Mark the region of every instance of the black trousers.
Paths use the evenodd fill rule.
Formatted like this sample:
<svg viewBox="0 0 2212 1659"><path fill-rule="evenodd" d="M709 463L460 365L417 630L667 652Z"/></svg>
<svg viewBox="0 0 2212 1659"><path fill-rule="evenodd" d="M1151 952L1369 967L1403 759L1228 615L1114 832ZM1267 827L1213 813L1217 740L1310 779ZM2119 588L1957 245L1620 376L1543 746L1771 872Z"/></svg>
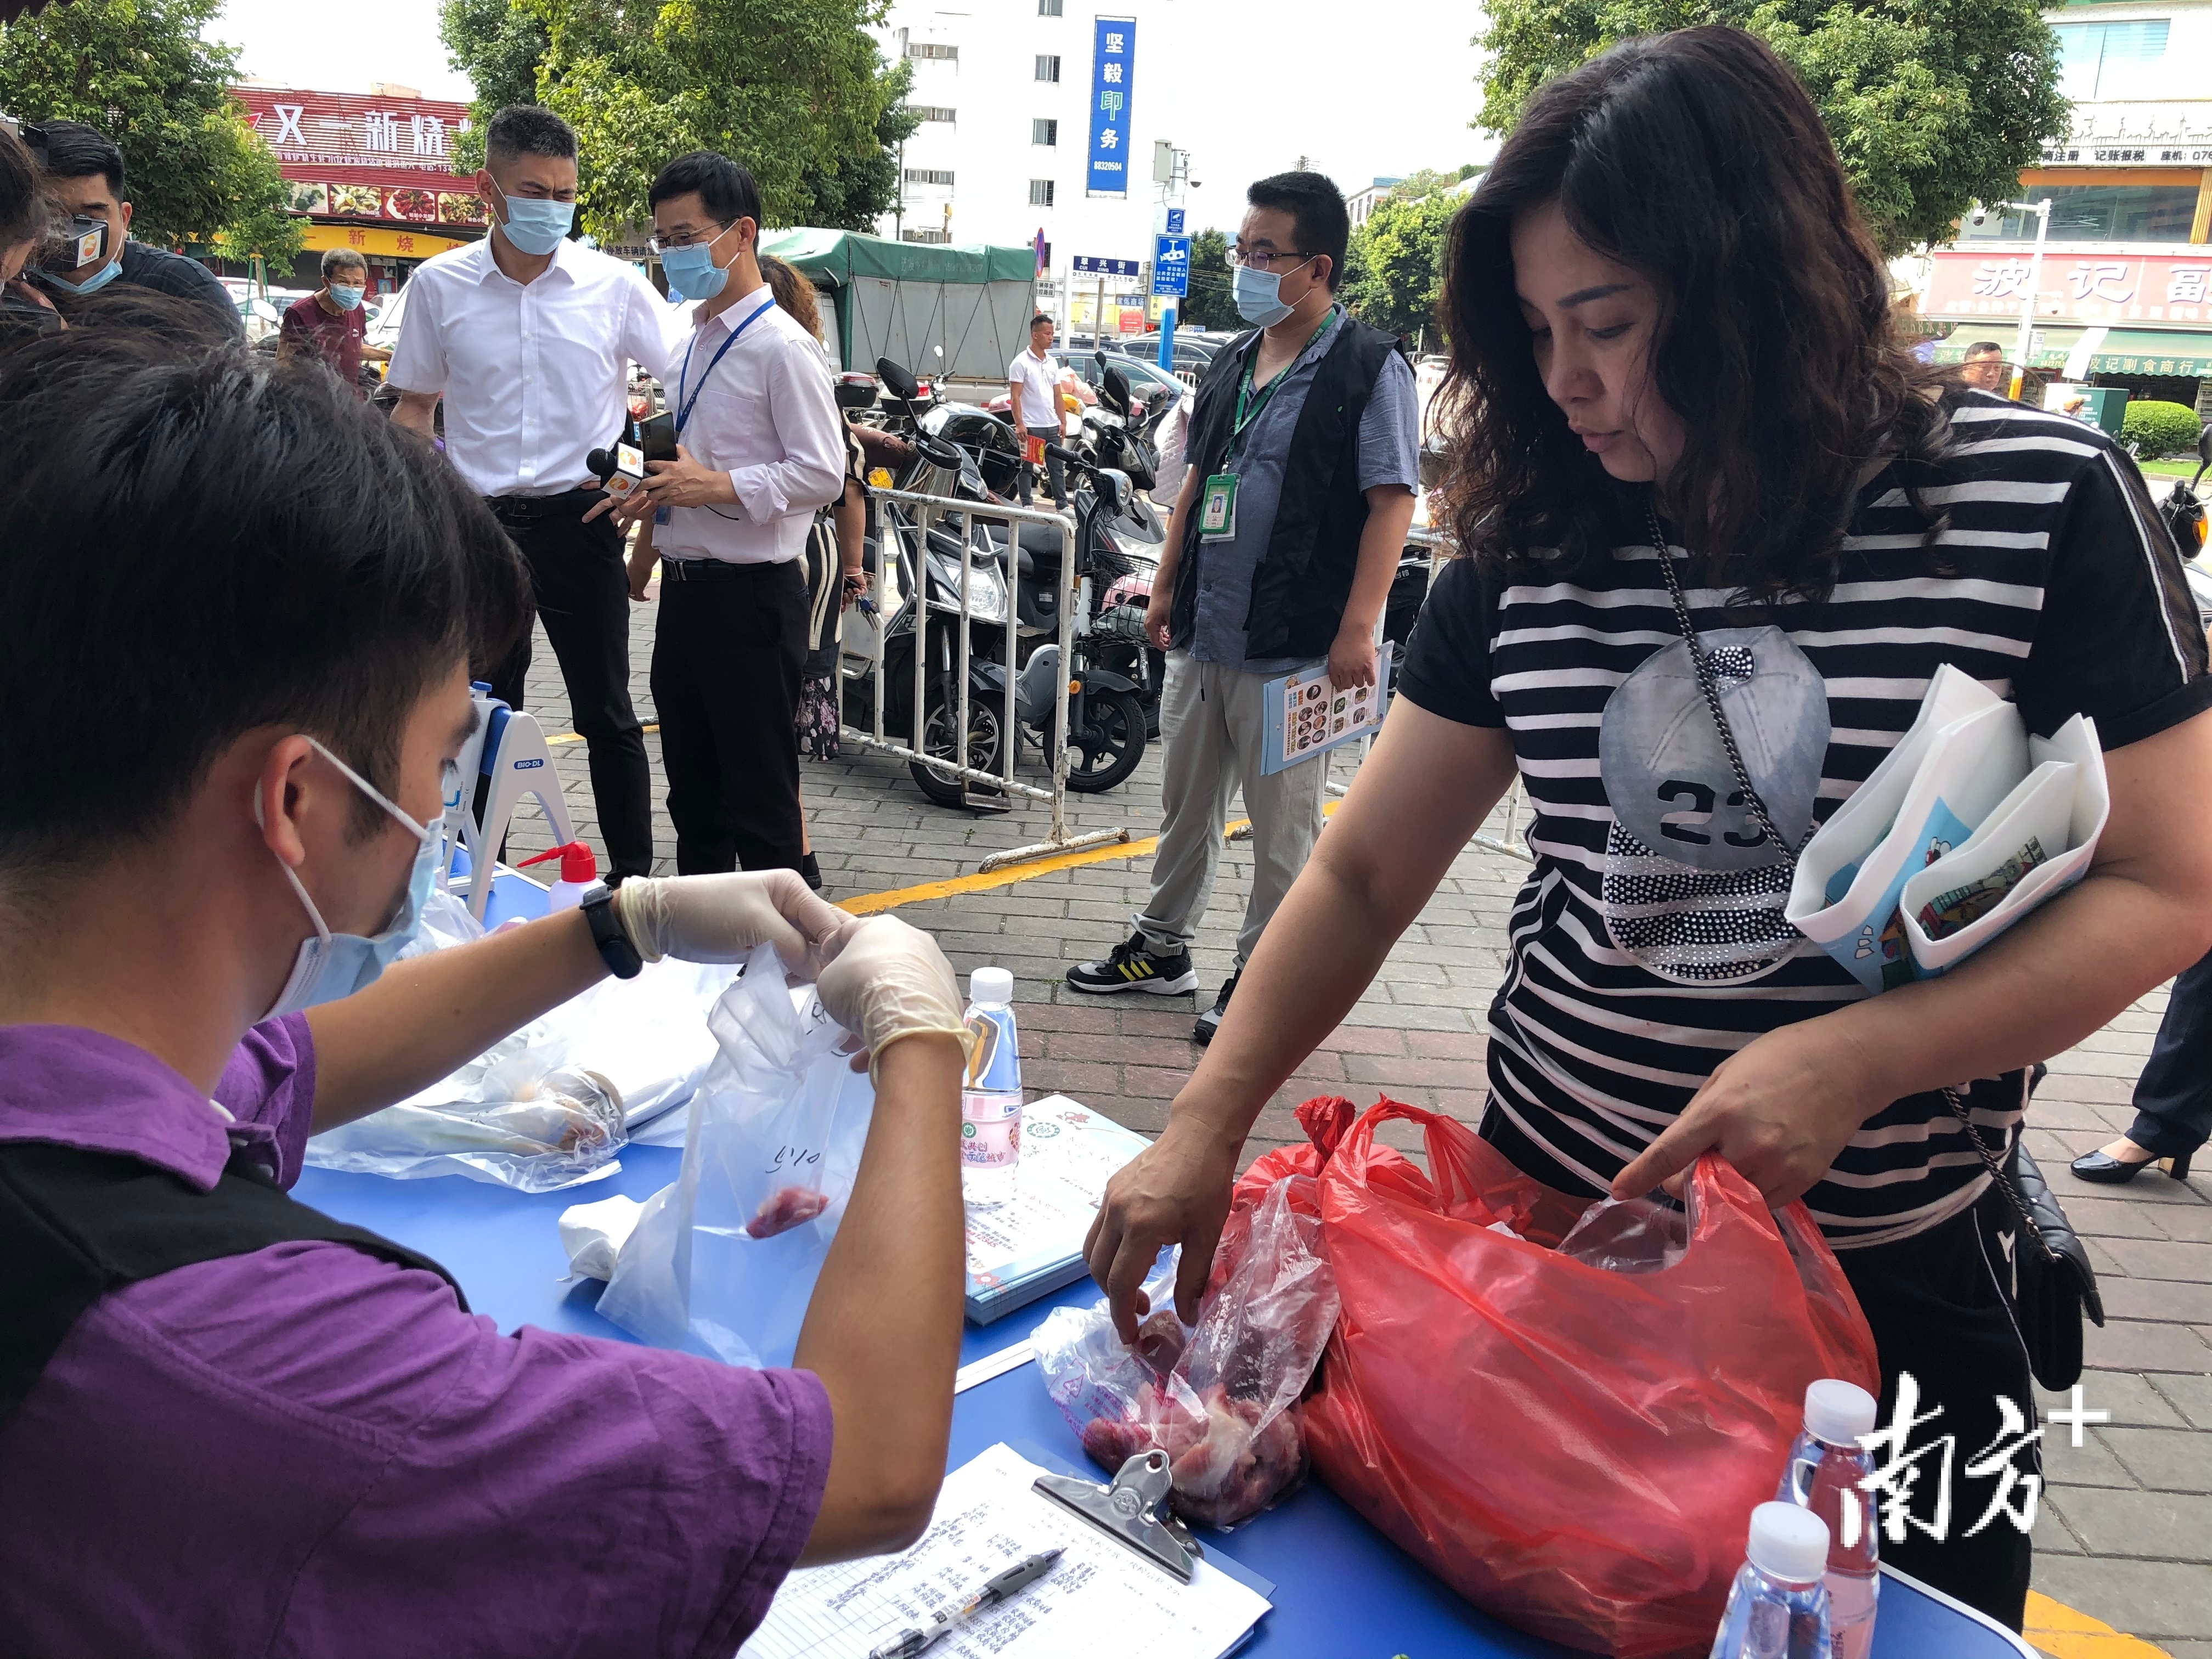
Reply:
<svg viewBox="0 0 2212 1659"><path fill-rule="evenodd" d="M1068 505L1064 463L1056 457L1047 455L1046 461L1048 481L1055 506L1063 509ZM1025 507L1030 505L1032 469L1025 461L1019 470L1018 494L1020 504ZM1059 445L1065 435L1056 425L1026 428L1028 436L1042 438L1048 444Z"/></svg>
<svg viewBox="0 0 2212 1659"><path fill-rule="evenodd" d="M1906 1512L1910 1517L1902 1542L1881 1534L1881 1559L2017 1631L2022 1626L2032 1556L2030 1540L2004 1512L1996 1513L1970 1538L2004 1483L2002 1468L1991 1462L1983 1475L1970 1475L1967 1467L2012 1443L1998 1396L2012 1401L2025 1434L2039 1423L2027 1352L1992 1263L2002 1259L1988 1236L1989 1218L2003 1224L2002 1194L1990 1194L1981 1206L1898 1243L1836 1253L1875 1337L1881 1381L1877 1433L1893 1425L1900 1374L1910 1373L1917 1385L1917 1420L1940 1406L1942 1415L1913 1430L1905 1448L1876 1454L1878 1471L1897 1458L1921 1452ZM1586 1188L1493 1106L1486 1111L1478 1132L1532 1178L1571 1193ZM2033 1475L2041 1495L2039 1443L2029 1442L2007 1459L2016 1477L2004 1496L2005 1508L2018 1512L2026 1498L2018 1476ZM1950 1508L1942 1540L1929 1535L1947 1459Z"/></svg>
<svg viewBox="0 0 2212 1659"><path fill-rule="evenodd" d="M621 534L607 517L586 525L581 515L601 498L597 491L573 491L545 498L494 497L489 503L530 566L538 613L559 664L575 729L586 741L596 816L612 876L650 875L653 863L651 775L643 735L629 693L629 595ZM492 675L493 694L519 710L526 707L526 684L532 654L532 637L526 631L516 650Z"/></svg>
<svg viewBox="0 0 2212 1659"><path fill-rule="evenodd" d="M799 561L749 566L702 562L675 568L665 559L650 684L659 714L670 815L678 836L677 868L682 875L802 866L799 760L793 730L809 625L805 587Z"/></svg>
<svg viewBox="0 0 2212 1659"><path fill-rule="evenodd" d="M2160 1158L2193 1153L2212 1138L2212 955L2184 971L2174 981L2151 1056L2140 1075L2132 1098L2137 1114L2127 1138Z"/></svg>

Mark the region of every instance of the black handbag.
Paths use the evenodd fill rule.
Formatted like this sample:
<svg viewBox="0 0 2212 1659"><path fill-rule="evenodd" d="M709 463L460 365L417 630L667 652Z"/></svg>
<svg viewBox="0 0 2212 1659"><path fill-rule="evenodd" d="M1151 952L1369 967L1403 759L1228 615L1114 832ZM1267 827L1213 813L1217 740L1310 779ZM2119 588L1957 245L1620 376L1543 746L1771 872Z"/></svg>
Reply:
<svg viewBox="0 0 2212 1659"><path fill-rule="evenodd" d="M2101 1328L2106 1319L2092 1263L2020 1134L2002 1162L1976 1130L1958 1090L1946 1086L1938 1091L1976 1149L1992 1181L1978 1206L1977 1223L1997 1243L2009 1267L2008 1290L2033 1376L2046 1389L2070 1389L2083 1369L2083 1316ZM1723 709L1712 664L1701 646L1655 512L1647 509L1647 527L1702 694L1745 801L1768 838L1793 864L1798 851L1778 832L1749 775ZM2044 1073L2040 1066L2020 1072L2023 1113L2033 1084Z"/></svg>

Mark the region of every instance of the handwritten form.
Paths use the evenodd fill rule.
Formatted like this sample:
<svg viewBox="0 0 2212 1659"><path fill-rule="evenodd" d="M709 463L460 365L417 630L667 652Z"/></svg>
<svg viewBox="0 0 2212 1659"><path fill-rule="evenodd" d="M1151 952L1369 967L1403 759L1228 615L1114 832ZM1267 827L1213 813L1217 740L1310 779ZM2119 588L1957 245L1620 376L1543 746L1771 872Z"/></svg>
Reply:
<svg viewBox="0 0 2212 1659"><path fill-rule="evenodd" d="M1000 1443L945 1479L927 1533L905 1553L795 1572L782 1585L764 1622L739 1651L738 1659L858 1659L1024 1557L1060 1546L1066 1552L1046 1576L1007 1601L979 1614L933 1646L928 1659L1218 1659L1237 1644L1270 1605L1259 1594L1201 1560L1188 1586L1031 1487L1042 1469Z"/></svg>

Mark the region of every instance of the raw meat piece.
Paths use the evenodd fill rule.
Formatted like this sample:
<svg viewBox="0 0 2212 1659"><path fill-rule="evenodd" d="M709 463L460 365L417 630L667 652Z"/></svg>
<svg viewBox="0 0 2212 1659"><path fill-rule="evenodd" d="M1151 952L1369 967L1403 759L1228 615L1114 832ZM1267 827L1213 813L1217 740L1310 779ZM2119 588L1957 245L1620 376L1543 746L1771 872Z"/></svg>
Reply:
<svg viewBox="0 0 2212 1659"><path fill-rule="evenodd" d="M1138 1358L1158 1376L1164 1377L1174 1367L1184 1351L1189 1335L1170 1305L1156 1310L1139 1325L1133 1351Z"/></svg>
<svg viewBox="0 0 2212 1659"><path fill-rule="evenodd" d="M1218 1389L1206 1391L1207 1421L1203 1438L1176 1457L1171 1468L1175 1508L1188 1518L1204 1526L1231 1526L1261 1510L1304 1472L1304 1451L1294 1408L1284 1410L1260 1425L1261 1402L1231 1399Z"/></svg>
<svg viewBox="0 0 2212 1659"><path fill-rule="evenodd" d="M744 1231L754 1239L765 1239L787 1231L818 1216L828 1206L828 1197L820 1191L794 1186L781 1188L764 1200Z"/></svg>

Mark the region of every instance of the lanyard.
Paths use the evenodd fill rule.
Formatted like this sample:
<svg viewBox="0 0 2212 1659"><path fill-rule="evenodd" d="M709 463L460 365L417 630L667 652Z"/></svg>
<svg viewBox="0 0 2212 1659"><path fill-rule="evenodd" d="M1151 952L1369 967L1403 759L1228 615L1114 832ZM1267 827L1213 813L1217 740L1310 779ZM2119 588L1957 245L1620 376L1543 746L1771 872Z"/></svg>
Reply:
<svg viewBox="0 0 2212 1659"><path fill-rule="evenodd" d="M1333 306L1295 356L1269 381L1247 410L1259 346L1257 339L1245 362L1240 381L1230 442L1221 464L1225 470L1235 453L1244 430L1256 419L1283 381L1290 376L1299 361L1334 321L1338 313Z"/></svg>
<svg viewBox="0 0 2212 1659"><path fill-rule="evenodd" d="M702 373L701 392L722 358L750 325L775 304L773 293L735 328L718 349ZM692 392L687 400L684 395L690 362L698 331L695 329L692 339L687 343L684 364L680 374L676 426L677 434L680 437L697 401L699 392Z"/></svg>

